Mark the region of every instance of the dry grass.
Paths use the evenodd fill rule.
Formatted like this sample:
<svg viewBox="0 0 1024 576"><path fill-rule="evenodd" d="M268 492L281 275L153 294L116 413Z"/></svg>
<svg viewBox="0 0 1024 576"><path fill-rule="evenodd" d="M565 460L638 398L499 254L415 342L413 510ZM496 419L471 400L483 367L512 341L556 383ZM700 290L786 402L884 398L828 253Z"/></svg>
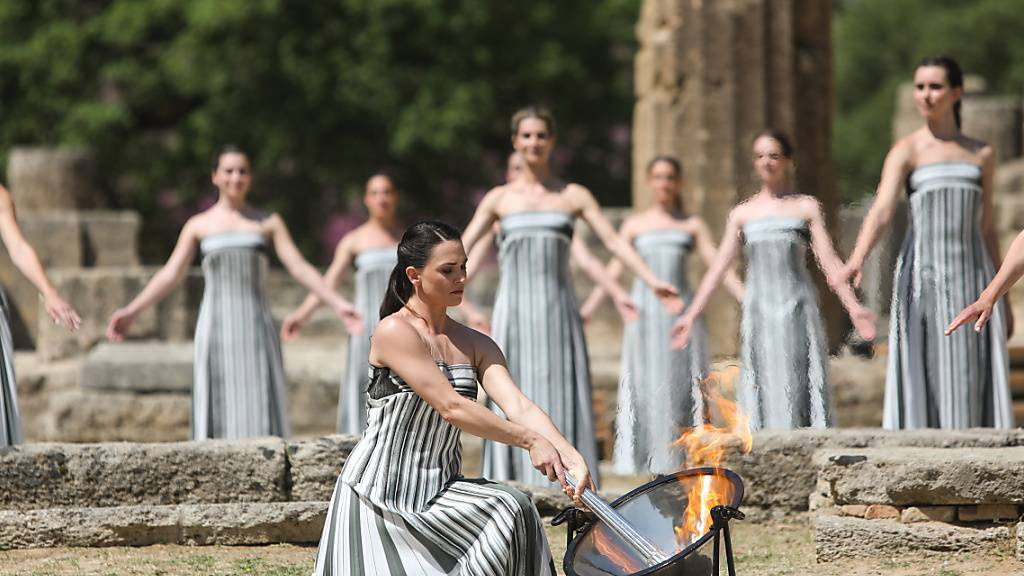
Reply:
<svg viewBox="0 0 1024 576"><path fill-rule="evenodd" d="M111 576L132 575L183 576L307 576L311 571L316 548L288 545L257 547L212 547L156 546L141 548L59 549L23 550L0 552L0 575L63 576ZM978 555L943 555L847 561L819 565L815 563L811 528L802 524L757 524L740 522L735 524L734 539L738 559L737 573L743 576L802 576L812 574L819 576L976 576L1024 574L1024 564L1014 559L1007 550L1000 554ZM562 528L549 528L548 533L555 558L560 559L564 553L565 536Z"/></svg>

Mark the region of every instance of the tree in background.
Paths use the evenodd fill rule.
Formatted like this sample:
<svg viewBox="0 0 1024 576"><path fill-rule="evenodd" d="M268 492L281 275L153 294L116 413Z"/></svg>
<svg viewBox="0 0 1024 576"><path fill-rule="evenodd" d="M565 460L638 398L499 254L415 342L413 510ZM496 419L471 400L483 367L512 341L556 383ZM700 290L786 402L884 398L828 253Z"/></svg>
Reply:
<svg viewBox="0 0 1024 576"><path fill-rule="evenodd" d="M834 35L837 109L833 148L841 192L845 201L853 201L875 192L884 157L891 144L891 123L898 84L911 80L914 65L925 55L944 54L956 58L967 74L985 77L990 92L1020 94L1024 85L1024 0L836 0Z"/></svg>
<svg viewBox="0 0 1024 576"><path fill-rule="evenodd" d="M148 261L164 259L184 218L215 196L208 179L212 154L223 142L236 142L252 150L258 175L254 202L283 213L307 251L332 243L323 235L337 215L348 211L366 176L383 166L395 173L414 212L435 214L460 224L471 211L477 196L501 173L508 148L508 116L523 104L539 102L551 107L561 122L559 164L567 176L589 185L604 202L627 203L629 196L629 129L632 106L632 59L635 47L634 28L641 0L525 0L517 2L480 2L476 0L344 0L308 2L277 0L6 0L0 3L0 165L13 145L85 144L95 151L102 186L112 207L140 210L144 220L143 257Z"/></svg>

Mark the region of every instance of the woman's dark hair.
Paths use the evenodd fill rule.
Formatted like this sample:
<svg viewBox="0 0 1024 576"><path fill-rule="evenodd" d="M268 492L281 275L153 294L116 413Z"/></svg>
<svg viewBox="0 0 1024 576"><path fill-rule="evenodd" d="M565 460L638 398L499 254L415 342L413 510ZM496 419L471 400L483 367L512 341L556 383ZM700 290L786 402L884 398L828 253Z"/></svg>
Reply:
<svg viewBox="0 0 1024 576"><path fill-rule="evenodd" d="M915 69L927 66L934 66L943 68L945 70L947 82L951 88L963 88L963 73L961 68L955 60L947 56L939 55L925 57L919 62ZM961 101L957 100L953 107L954 116L957 128L961 129Z"/></svg>
<svg viewBox="0 0 1024 576"><path fill-rule="evenodd" d="M410 226L403 235L397 247L397 262L390 276L386 293L380 308L380 319L384 318L403 308L413 293L414 289L405 272L407 267L422 268L427 263L435 246L445 241L460 240L460 234L457 229L446 223L435 220L424 220Z"/></svg>
<svg viewBox="0 0 1024 576"><path fill-rule="evenodd" d="M681 179L683 176L683 170L681 162L675 157L668 155L657 155L649 161L646 167L646 172L649 174L657 164L663 162L669 164L673 169L676 175L676 177Z"/></svg>
<svg viewBox="0 0 1024 576"><path fill-rule="evenodd" d="M251 162L251 157L247 150L236 144L226 144L219 148L212 158L212 166L211 171L214 172L218 169L220 160L225 154L240 154L244 156Z"/></svg>
<svg viewBox="0 0 1024 576"><path fill-rule="evenodd" d="M787 134L780 130L772 128L768 128L761 131L755 135L751 142L755 142L762 137L767 137L772 139L779 143L783 156L789 159L793 159L794 148L790 139Z"/></svg>
<svg viewBox="0 0 1024 576"><path fill-rule="evenodd" d="M556 126L554 117L550 111L545 108L533 105L522 108L514 113L511 119L511 134L514 139L518 131L520 123L524 120L530 118L536 118L545 122L549 134L553 136L556 132Z"/></svg>

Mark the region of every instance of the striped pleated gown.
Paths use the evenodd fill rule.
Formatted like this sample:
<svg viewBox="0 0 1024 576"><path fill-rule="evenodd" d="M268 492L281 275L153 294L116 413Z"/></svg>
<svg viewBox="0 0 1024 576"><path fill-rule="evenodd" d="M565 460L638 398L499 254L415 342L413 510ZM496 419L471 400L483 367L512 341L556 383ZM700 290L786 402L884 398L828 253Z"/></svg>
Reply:
<svg viewBox="0 0 1024 576"><path fill-rule="evenodd" d="M550 416L554 424L583 456L592 475L597 482L598 468L597 448L592 422L591 385L587 349L569 268L569 258L574 216L563 212L523 212L502 218L498 254L500 275L493 315L493 338L505 354L510 374L523 393ZM495 480L514 480L537 486L551 487L551 482L533 467L528 453L496 442L485 441L483 451L483 476Z"/></svg>
<svg viewBox="0 0 1024 576"><path fill-rule="evenodd" d="M651 289L639 279L634 279L631 298L637 303L639 315L637 320L626 325L625 330L622 371L619 384L614 455L614 469L621 474L635 474L653 472L663 474L677 471L683 463L682 454L672 443L681 435L681 429L702 421L702 399L695 380L705 377L708 367L707 340L703 323L698 321L694 328L689 344L684 350L672 350L670 340L672 327L678 316L667 312ZM657 276L673 284L687 303L692 297L687 271L693 241L691 235L683 231L666 229L642 233L633 240L636 250Z"/></svg>
<svg viewBox="0 0 1024 576"><path fill-rule="evenodd" d="M17 402L15 372L13 358L13 340L8 321L9 307L5 292L0 287L0 447L9 446L20 443L22 439L19 414Z"/></svg>
<svg viewBox="0 0 1024 576"><path fill-rule="evenodd" d="M552 576L554 568L541 521L531 499L518 490L482 479L464 479L459 474L461 463L460 432L387 368L370 367L368 424L363 437L346 461L331 500L316 559L314 576L399 575L449 575ZM459 395L475 400L477 392L476 371L473 366L437 364Z"/></svg>
<svg viewBox="0 0 1024 576"><path fill-rule="evenodd" d="M396 246L363 250L354 259L355 271L355 305L363 319L364 329L362 335L349 337L346 369L339 395L337 432L347 434L361 434L366 425L366 394L365 385L371 334L379 322L379 309L387 288L389 277L397 262Z"/></svg>
<svg viewBox="0 0 1024 576"><path fill-rule="evenodd" d="M965 328L945 337L942 329L965 307L975 300L995 274L981 234L982 203L981 168L974 163L944 162L918 166L909 177L911 224L896 269L890 323L889 358L882 425L888 429L993 427L1009 428L1014 426L1008 380L1005 303L1001 300L981 334Z"/></svg>
<svg viewBox="0 0 1024 576"><path fill-rule="evenodd" d="M740 405L749 417L751 429L793 429L803 427L823 428L832 425L827 370L827 343L814 282L807 267L808 225L804 219L783 217L754 219L743 226L744 248L746 259L746 286L741 324L741 356L743 364L738 395Z"/></svg>
<svg viewBox="0 0 1024 576"><path fill-rule="evenodd" d="M194 439L217 438L239 438L270 435L287 436L282 354L277 333L263 289L268 263L265 237L257 232L229 232L208 236L201 241L202 263L205 285L195 336L194 385L192 407L192 435Z"/></svg>

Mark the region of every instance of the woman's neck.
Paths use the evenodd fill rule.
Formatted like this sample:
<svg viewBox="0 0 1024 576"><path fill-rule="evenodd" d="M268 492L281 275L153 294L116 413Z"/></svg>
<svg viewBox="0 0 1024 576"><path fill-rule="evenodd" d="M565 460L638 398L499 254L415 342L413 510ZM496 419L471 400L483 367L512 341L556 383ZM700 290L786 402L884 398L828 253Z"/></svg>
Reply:
<svg viewBox="0 0 1024 576"><path fill-rule="evenodd" d="M953 140L959 135L960 131L953 114L949 113L939 118L933 119L929 119L926 125L930 133L936 138L940 140Z"/></svg>
<svg viewBox="0 0 1024 576"><path fill-rule="evenodd" d="M220 193L216 206L218 206L222 209L234 212L242 212L246 205L244 199L239 200L237 199L233 199L224 193Z"/></svg>
<svg viewBox="0 0 1024 576"><path fill-rule="evenodd" d="M521 179L530 184L540 184L544 186L552 179L551 171L549 164L545 162L540 164L534 165L527 163L523 171L520 176Z"/></svg>
<svg viewBox="0 0 1024 576"><path fill-rule="evenodd" d="M435 335L443 332L447 323L447 307L444 305L432 305L424 301L419 294L414 294L408 300L405 307L416 316L424 321L430 335Z"/></svg>
<svg viewBox="0 0 1024 576"><path fill-rule="evenodd" d="M774 198L781 198L791 194L793 191L791 184L788 178L784 178L778 182L772 183L762 181L762 192Z"/></svg>

